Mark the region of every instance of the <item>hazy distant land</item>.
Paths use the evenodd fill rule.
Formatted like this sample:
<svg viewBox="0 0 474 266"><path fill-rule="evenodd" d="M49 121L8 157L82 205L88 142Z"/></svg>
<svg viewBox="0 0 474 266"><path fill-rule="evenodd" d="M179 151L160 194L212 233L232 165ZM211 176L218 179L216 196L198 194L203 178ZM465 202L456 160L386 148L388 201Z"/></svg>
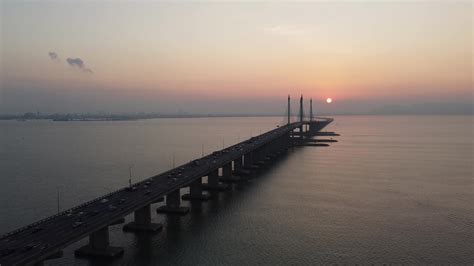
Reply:
<svg viewBox="0 0 474 266"><path fill-rule="evenodd" d="M161 118L188 118L211 117L241 117L264 116L282 116L281 114L269 113L243 113L239 114L219 113L208 114L200 113L188 113L184 112L176 113L147 113L143 112L135 113L54 113L54 114L35 112L29 112L21 114L0 114L0 120L27 120L44 119L56 121L120 121L146 119ZM405 105L393 105L376 108L368 112L345 112L342 110L336 113L324 113L316 114L321 116L340 115L474 115L474 104L426 103L421 104Z"/></svg>

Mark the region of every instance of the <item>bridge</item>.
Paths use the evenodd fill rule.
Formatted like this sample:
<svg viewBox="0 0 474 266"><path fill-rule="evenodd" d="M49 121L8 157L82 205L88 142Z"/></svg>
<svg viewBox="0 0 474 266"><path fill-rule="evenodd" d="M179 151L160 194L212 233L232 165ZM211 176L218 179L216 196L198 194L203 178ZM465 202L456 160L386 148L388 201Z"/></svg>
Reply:
<svg viewBox="0 0 474 266"><path fill-rule="evenodd" d="M124 253L123 248L110 246L108 226L124 222L124 216L134 213L134 221L123 226L123 231L159 232L163 225L151 222L151 207L153 203L164 202L156 211L160 213L179 215L184 215L190 210L181 204L181 200L208 200L210 195L202 190L226 191L229 182L240 181L247 178L293 146L308 144L319 145L312 137L318 135L332 135L332 133L321 134L320 130L334 120L330 118L312 118L312 100L310 106L310 120L303 120L303 97L300 98L299 122L290 122L290 100L288 96L288 119L287 123L274 129L175 168L113 192L6 234L0 237L0 265L41 265L43 261L62 256L62 249L79 240L89 236L89 243L75 251L75 256L94 257L116 257ZM189 194L181 195L180 188L189 187Z"/></svg>

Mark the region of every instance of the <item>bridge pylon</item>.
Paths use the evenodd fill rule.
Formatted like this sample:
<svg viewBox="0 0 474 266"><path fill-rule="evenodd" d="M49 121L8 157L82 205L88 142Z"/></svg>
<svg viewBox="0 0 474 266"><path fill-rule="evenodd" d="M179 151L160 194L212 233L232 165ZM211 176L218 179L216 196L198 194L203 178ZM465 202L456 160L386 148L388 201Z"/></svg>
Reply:
<svg viewBox="0 0 474 266"><path fill-rule="evenodd" d="M300 106L299 117L300 115L299 120L301 122L303 122L304 117L303 106L303 95L301 95L300 100Z"/></svg>
<svg viewBox="0 0 474 266"><path fill-rule="evenodd" d="M304 118L303 105L303 95L301 95L300 99L300 103L299 118L299 122L303 122ZM304 136L302 135L303 133L304 126L303 124L299 127L300 133L300 137Z"/></svg>
<svg viewBox="0 0 474 266"><path fill-rule="evenodd" d="M287 106L287 124L289 124L292 122L290 121L291 115L290 99L290 95L288 95Z"/></svg>

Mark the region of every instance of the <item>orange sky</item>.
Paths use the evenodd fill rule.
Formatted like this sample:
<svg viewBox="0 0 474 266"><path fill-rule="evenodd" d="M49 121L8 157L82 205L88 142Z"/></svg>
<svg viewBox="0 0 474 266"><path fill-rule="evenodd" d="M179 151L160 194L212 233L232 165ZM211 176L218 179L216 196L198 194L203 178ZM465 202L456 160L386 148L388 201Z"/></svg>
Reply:
<svg viewBox="0 0 474 266"><path fill-rule="evenodd" d="M22 98L39 94L72 95L95 91L110 91L109 105L113 106L113 97L136 97L130 104L139 104L141 98L156 98L157 104L163 97L177 102L184 97L199 99L283 99L288 93L297 97L301 93L321 100L331 96L335 101L368 101L374 106L381 102L389 104L391 99L417 102L447 99L451 101L472 101L472 3L468 1L447 2L385 2L371 3L359 2L267 3L168 3L164 2L122 3L80 2L64 3L54 2L30 3L2 1L2 102L13 100L12 91L25 91ZM68 64L67 59L81 58L84 65ZM9 107L0 110L4 112L16 109L14 103L8 102ZM59 56L53 60L47 55L52 51Z"/></svg>

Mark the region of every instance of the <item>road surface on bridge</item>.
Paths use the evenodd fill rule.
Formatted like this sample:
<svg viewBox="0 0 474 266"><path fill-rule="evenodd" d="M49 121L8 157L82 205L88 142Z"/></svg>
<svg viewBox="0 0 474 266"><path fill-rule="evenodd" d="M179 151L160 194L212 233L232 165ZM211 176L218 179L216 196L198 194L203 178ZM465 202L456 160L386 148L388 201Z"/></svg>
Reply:
<svg viewBox="0 0 474 266"><path fill-rule="evenodd" d="M159 201L164 196L176 190L187 186L197 179L207 175L211 172L280 137L299 127L306 122L295 122L276 128L265 133L208 155L134 184L130 187L123 188L32 224L6 234L0 237L0 264L5 265L31 263L45 259L71 244L149 204ZM331 123L327 120L320 123Z"/></svg>

